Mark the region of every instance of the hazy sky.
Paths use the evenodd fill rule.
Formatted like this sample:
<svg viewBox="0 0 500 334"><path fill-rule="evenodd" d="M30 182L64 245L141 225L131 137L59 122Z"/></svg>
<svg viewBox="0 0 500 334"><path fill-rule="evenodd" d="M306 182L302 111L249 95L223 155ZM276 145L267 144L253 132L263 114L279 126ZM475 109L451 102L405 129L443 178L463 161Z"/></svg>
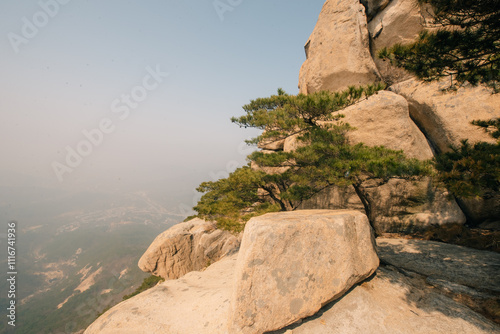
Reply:
<svg viewBox="0 0 500 334"><path fill-rule="evenodd" d="M297 93L298 72L305 57L303 46L313 29L324 0L200 0L196 1L164 0L131 1L121 0L20 0L0 1L0 118L0 185L12 184L41 185L52 187L103 189L167 179L188 183L202 179L208 180L235 166L234 160L243 164L249 149L240 143L255 132L238 128L228 118L242 114L241 106L254 98L272 95L280 86L290 93Z"/></svg>

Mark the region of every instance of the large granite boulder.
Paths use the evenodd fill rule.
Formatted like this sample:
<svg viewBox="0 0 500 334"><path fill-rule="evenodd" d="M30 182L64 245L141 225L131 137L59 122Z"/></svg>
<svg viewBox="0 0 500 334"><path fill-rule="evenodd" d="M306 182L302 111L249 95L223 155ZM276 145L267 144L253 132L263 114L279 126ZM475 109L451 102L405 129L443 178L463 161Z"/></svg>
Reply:
<svg viewBox="0 0 500 334"><path fill-rule="evenodd" d="M229 323L229 333L261 333L278 329L314 314L325 304L340 297L354 285L370 276L378 266L378 259L374 247L374 241L370 225L366 216L360 212L343 210L336 211L320 210L306 210L302 211L273 213L253 218L247 223L238 257L235 275L236 280L233 290Z"/></svg>
<svg viewBox="0 0 500 334"><path fill-rule="evenodd" d="M140 269L166 279L175 279L180 277L193 270L199 270L229 254L234 253L239 248L239 240L235 236L228 232L217 229L215 223L205 221L196 217L195 219L175 225L158 236L149 247L140 259L138 264Z"/></svg>
<svg viewBox="0 0 500 334"><path fill-rule="evenodd" d="M353 144L364 143L369 146L384 146L390 149L397 150L403 150L408 157L424 160L433 158L433 153L424 135L413 122L410 117L408 102L401 96L388 91L381 91L366 99L339 112L345 116L342 120L356 128L348 133L348 138Z"/></svg>
<svg viewBox="0 0 500 334"><path fill-rule="evenodd" d="M433 158L433 153L424 135L410 118L409 108L408 103L404 97L389 91L379 91L379 92L361 101L342 110L338 114L344 115L342 121L350 125L355 128L347 133L348 138L352 144L364 143L369 146L384 146L390 149L397 150L403 150L408 157L424 160ZM294 150L301 144L297 139L298 135L294 135L287 138L284 142L284 151L289 152Z"/></svg>
<svg viewBox="0 0 500 334"><path fill-rule="evenodd" d="M300 71L299 80L300 92L307 94L322 90L338 91L346 88L351 85L365 85L378 80L379 78L377 69L370 54L369 39L364 6L357 0L327 0L323 7L314 30L306 44L305 48L307 58Z"/></svg>

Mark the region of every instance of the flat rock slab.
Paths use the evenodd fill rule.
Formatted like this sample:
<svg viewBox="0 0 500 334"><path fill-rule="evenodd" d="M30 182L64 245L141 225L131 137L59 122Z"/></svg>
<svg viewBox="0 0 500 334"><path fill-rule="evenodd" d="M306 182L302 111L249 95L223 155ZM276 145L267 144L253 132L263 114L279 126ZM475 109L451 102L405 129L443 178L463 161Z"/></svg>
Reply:
<svg viewBox="0 0 500 334"><path fill-rule="evenodd" d="M115 306L100 317L86 330L85 334L166 334L174 334L205 333L209 334L226 333L226 328L236 255L232 255L214 264L202 272L191 272L179 279L167 281Z"/></svg>
<svg viewBox="0 0 500 334"><path fill-rule="evenodd" d="M413 287L404 275L384 268L379 268L376 274L372 279L357 286L340 299L328 305L315 316L305 320L302 324L269 333L276 334L358 334L362 333L393 334L487 334L500 333L500 327L489 320L447 297L429 290L425 291Z"/></svg>
<svg viewBox="0 0 500 334"><path fill-rule="evenodd" d="M419 274L437 279L441 279L478 289L483 289L500 292L500 254L495 252L483 251L455 245L431 241L402 239L377 238L378 253L381 260L394 266L400 268L415 272Z"/></svg>

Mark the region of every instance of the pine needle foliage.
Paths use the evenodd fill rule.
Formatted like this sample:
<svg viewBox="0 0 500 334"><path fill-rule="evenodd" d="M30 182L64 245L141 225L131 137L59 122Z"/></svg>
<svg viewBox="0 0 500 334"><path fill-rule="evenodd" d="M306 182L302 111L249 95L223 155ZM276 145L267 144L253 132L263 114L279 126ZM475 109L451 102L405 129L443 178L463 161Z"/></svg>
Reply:
<svg viewBox="0 0 500 334"><path fill-rule="evenodd" d="M408 158L400 151L396 151L381 147L370 147L363 144L351 145L346 134L354 128L342 121L343 115L339 113L345 108L383 89L384 85L372 85L365 87L352 87L341 93L322 91L307 95L289 95L279 88L277 95L257 99L244 106L245 115L231 120L241 127L262 129L263 133L248 142L259 143L280 140L293 136L297 144L297 149L289 151L256 151L247 157L254 168L248 166L238 169L226 179L202 183L197 190L204 193L195 209L201 217L216 220L221 227L230 229L243 228L243 223L252 216L272 211L286 211L295 210L305 200L309 199L323 189L333 185L344 187L353 185L369 214L371 205L370 199L363 186L364 182L370 179L376 179L383 184L393 177L410 179L429 174L431 170L430 163Z"/></svg>
<svg viewBox="0 0 500 334"><path fill-rule="evenodd" d="M500 2L496 0L419 0L420 5L430 5L433 9L431 15L434 22L433 31L422 31L414 43L404 45L400 44L380 50L379 57L390 60L392 64L405 69L414 74L419 78L428 81L436 80L448 76L456 81L451 86L468 82L475 85L482 83L491 86L497 92L500 78Z"/></svg>
<svg viewBox="0 0 500 334"><path fill-rule="evenodd" d="M226 178L215 181L203 182L196 190L204 194L194 208L200 218L216 221L219 228L236 232L240 232L244 227L244 223L254 216L268 212L279 211L277 206L263 200L259 194L259 188L263 183L263 177L265 173L251 169L249 165L237 169Z"/></svg>
<svg viewBox="0 0 500 334"><path fill-rule="evenodd" d="M453 151L437 156L435 165L438 172L438 178L454 195L462 197L483 197L492 192L498 192L500 188L500 118L486 121L473 121L472 123L485 129L492 137L498 139L495 144L484 142L479 142L472 145L466 140L462 141L461 146L457 148L452 148Z"/></svg>

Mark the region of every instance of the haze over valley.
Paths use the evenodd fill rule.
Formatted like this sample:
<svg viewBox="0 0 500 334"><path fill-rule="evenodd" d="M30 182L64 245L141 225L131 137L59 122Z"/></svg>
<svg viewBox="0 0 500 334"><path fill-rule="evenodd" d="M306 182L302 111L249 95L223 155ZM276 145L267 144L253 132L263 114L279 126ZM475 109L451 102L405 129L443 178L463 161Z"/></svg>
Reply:
<svg viewBox="0 0 500 334"><path fill-rule="evenodd" d="M245 145L245 140L256 135L259 131L239 129L229 119L245 112L240 108L252 99L272 94L280 87L291 93L298 93L296 70L305 59L303 47L317 19L324 0L285 2L226 2L222 8L212 1L186 2L153 0L144 2L97 1L29 0L0 3L1 28L0 97L0 291L7 291L7 231L9 222L16 221L16 297L0 294L0 309L5 310L12 300L16 303L15 329L2 311L1 333L79 333L106 308L122 300L149 276L137 267L138 260L157 235L189 216L200 195L194 190L201 182L217 180L247 163L246 156L256 148Z"/></svg>

